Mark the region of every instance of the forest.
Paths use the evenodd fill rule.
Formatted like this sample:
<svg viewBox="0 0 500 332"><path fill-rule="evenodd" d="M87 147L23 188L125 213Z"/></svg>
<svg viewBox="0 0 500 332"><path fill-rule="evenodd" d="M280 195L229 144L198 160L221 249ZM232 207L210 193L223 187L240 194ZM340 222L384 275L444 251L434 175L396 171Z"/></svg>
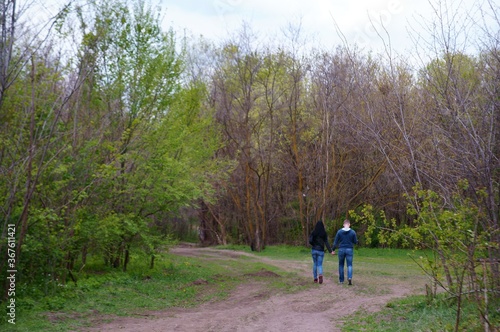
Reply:
<svg viewBox="0 0 500 332"><path fill-rule="evenodd" d="M290 26L280 41L258 43L248 23L222 43L163 29L161 10L143 0L92 0L67 4L48 23L33 30L25 3L3 0L1 6L0 77L0 273L4 299L7 295L9 263L15 263L18 284L70 283L89 257L98 257L111 267L126 271L133 251L146 252L153 267L155 255L176 241L198 241L204 245L244 244L259 252L272 244L304 245L315 221L324 220L331 237L344 219L350 218L363 246L431 249L437 257L421 263L429 271L444 270L436 282L459 296L466 285L479 285L485 280L475 269L486 261L490 286L498 290L500 249L500 24L498 3L486 2L483 14L493 25L476 22L458 22L436 9L437 25L429 25L435 37L419 48L422 55L420 64L396 53L375 54L348 43L313 49L302 48L300 29ZM477 35L464 28L473 25Z"/></svg>

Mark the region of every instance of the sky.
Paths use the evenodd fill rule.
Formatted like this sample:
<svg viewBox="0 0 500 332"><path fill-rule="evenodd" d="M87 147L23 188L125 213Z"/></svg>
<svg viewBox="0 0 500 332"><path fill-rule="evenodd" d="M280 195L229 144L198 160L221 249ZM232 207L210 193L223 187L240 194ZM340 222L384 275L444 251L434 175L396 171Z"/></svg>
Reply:
<svg viewBox="0 0 500 332"><path fill-rule="evenodd" d="M378 36L371 28L369 14L375 21L382 17L386 26L391 29L391 33L397 31L397 27L404 28L406 19L409 15L410 9L409 4L404 4L405 0L359 0L355 1L337 0L212 0L205 1L193 0L176 1L169 0L162 0L166 10L166 17L175 28L185 26L196 35L201 34L211 39L218 40L226 38L231 33L238 30L241 26L243 21L249 23L253 30L262 38L272 35L283 35L282 30L290 24L297 26L300 24L303 35L317 44L327 48L332 45L341 43L336 24L348 40L364 44L372 44Z"/></svg>
<svg viewBox="0 0 500 332"><path fill-rule="evenodd" d="M274 36L283 37L283 31L288 25L301 26L301 36L313 47L331 49L345 42L378 52L382 52L389 41L392 48L401 54L415 51L415 40L410 38L410 33L414 36L420 35L426 40L430 39L425 27L432 26L432 22L435 17L434 13L438 3L447 4L451 10L446 11L449 20L460 24L470 18L481 20L481 9L486 13L491 12L487 5L487 0L305 0L150 0L154 4L159 3L163 11L163 23L165 27L173 27L177 33L197 36L201 35L217 43L226 40L241 29L243 22L248 23L261 41L268 40ZM39 15L54 13L64 3L70 0L33 0L42 6ZM497 23L490 26L496 31L500 30ZM489 0L499 7L500 0ZM458 13L452 17L449 13ZM467 29L461 28L460 33Z"/></svg>
<svg viewBox="0 0 500 332"><path fill-rule="evenodd" d="M416 46L408 34L428 36L424 26L431 26L438 1L414 0L249 0L162 0L162 4L166 10L165 22L178 30L184 28L195 35L202 35L212 40L224 40L232 33L241 29L243 21L247 22L260 38L264 39L274 35L283 35L282 30L290 23L296 26L300 23L303 36L319 47L329 49L342 43L341 34L348 43L379 51L390 41L391 47L400 52L410 52ZM479 9L488 10L485 1L469 0L456 1L448 0L448 4L451 8L448 13L458 11L458 15L449 19L460 24L469 16L479 21L481 13ZM499 0L491 0L498 6ZM447 1L441 1L444 7Z"/></svg>

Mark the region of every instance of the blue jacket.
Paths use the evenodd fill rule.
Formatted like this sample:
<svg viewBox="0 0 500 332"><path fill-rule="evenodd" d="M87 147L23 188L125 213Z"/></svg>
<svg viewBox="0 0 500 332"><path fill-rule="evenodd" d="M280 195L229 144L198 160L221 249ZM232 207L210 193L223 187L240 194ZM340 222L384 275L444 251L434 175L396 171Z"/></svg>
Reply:
<svg viewBox="0 0 500 332"><path fill-rule="evenodd" d="M332 246L333 251L336 247L341 248L353 248L355 244L357 244L358 243L356 233L354 230L350 229L346 230L343 228L338 231L335 237L334 242Z"/></svg>

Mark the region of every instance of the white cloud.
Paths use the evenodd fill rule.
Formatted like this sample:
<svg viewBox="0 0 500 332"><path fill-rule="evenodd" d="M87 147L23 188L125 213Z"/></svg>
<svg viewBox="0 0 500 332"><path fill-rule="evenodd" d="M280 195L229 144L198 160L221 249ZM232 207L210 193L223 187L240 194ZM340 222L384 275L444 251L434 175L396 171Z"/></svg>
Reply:
<svg viewBox="0 0 500 332"><path fill-rule="evenodd" d="M356 1L334 0L313 0L308 2L300 0L222 0L200 1L192 0L184 1L164 0L164 4L167 8L167 20L173 23L174 27L186 27L196 35L201 34L211 39L225 39L230 32L240 29L243 21L247 21L260 36L279 34L281 29L289 23L297 23L298 18L302 18L302 28L305 35L314 35L327 48L332 47L341 42L336 30L335 22L350 42L356 42L364 46L373 46L377 47L381 45L380 39L371 27L372 23L381 20L391 33L404 31L405 18L408 14L404 0L360 0ZM196 3L204 4L196 7Z"/></svg>
<svg viewBox="0 0 500 332"><path fill-rule="evenodd" d="M202 35L216 42L227 39L230 35L241 28L243 21L247 21L260 37L281 35L281 29L290 23L296 24L301 17L303 36L315 36L318 41L314 46L329 48L334 47L342 42L335 27L335 22L349 42L380 51L384 45L373 27L374 24L387 42L387 38L380 22L390 35L392 46L402 52L412 47L407 31L409 25L413 26L424 38L430 39L423 28L418 24L433 17L433 11L428 1L399 0L267 0L150 0L154 4L159 1L164 9L164 26L173 28L181 33L186 29L195 35ZM461 20L474 11L470 10L475 4L485 0L463 0L458 4L452 0L431 0L435 3L440 1L451 6L453 10L462 10ZM41 8L39 14L47 17L68 0L34 0ZM498 31L498 23L491 30Z"/></svg>

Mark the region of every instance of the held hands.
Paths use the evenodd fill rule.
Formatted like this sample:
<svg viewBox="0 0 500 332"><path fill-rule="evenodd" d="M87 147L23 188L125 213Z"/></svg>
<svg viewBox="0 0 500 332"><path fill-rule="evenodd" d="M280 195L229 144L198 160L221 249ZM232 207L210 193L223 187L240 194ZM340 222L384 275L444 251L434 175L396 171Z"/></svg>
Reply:
<svg viewBox="0 0 500 332"><path fill-rule="evenodd" d="M332 251L331 254L334 255L335 255L335 251Z"/></svg>

